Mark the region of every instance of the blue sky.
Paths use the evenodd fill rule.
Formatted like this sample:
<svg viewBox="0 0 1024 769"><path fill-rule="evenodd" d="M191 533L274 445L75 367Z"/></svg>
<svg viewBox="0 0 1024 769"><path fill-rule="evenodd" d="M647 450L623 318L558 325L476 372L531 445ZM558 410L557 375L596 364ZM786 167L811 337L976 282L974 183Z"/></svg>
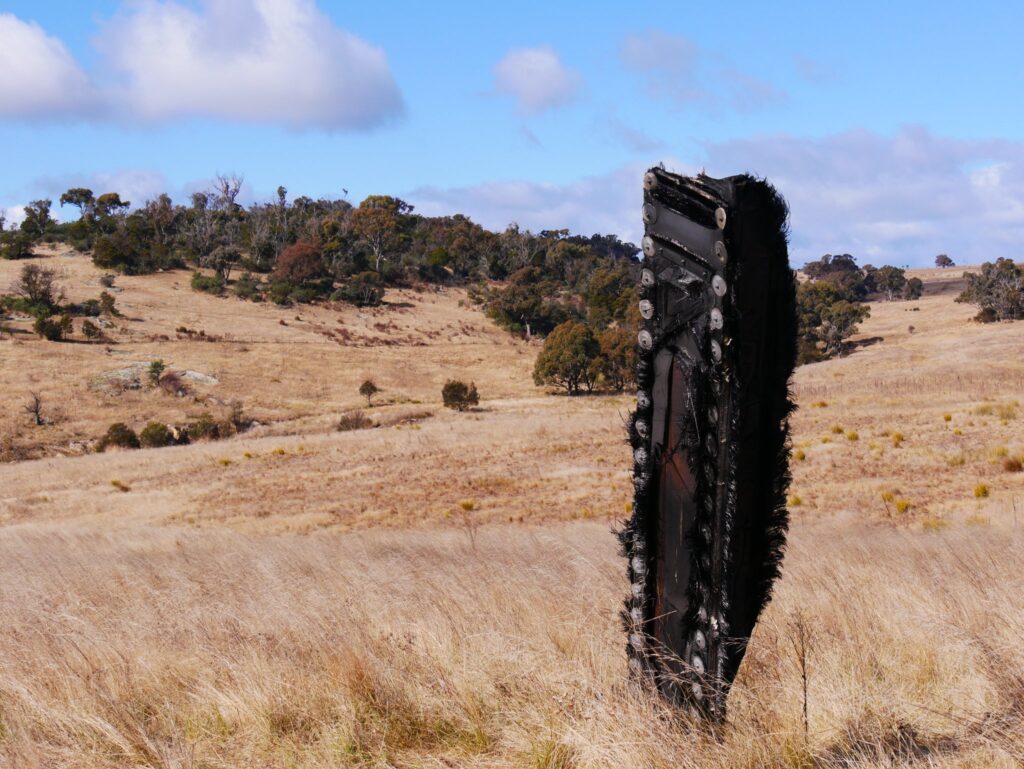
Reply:
<svg viewBox="0 0 1024 769"><path fill-rule="evenodd" d="M294 195L362 197L372 193L396 194L430 215L461 211L495 229L514 221L535 229L560 227L639 238L639 174L657 161L686 173L704 167L713 176L750 171L771 178L791 203L794 262L830 252L851 252L863 262L926 265L941 251L964 264L1017 253L1024 230L1024 111L1019 35L1024 9L1003 3L879 2L848 4L738 2L719 7L675 2L619 3L347 3L306 0L116 0L42 3L19 0L0 6L0 147L0 207L16 220L20 204L82 184L100 192L115 188L137 204L165 189L179 200L220 172L244 173L249 200L268 198L281 183Z"/></svg>

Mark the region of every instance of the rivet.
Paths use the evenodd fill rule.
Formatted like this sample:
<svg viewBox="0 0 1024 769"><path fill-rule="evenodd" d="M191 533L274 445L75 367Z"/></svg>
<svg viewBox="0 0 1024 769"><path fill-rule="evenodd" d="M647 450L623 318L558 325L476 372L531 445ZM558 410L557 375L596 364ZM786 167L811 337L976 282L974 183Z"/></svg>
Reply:
<svg viewBox="0 0 1024 769"><path fill-rule="evenodd" d="M717 241L715 244L715 253L718 258L724 262L728 259L728 255L727 250L725 244L721 241Z"/></svg>
<svg viewBox="0 0 1024 769"><path fill-rule="evenodd" d="M703 700L704 694L702 687L699 683L694 682L691 686L691 689L694 699L699 702ZM695 718L699 717L699 713L695 711L690 716Z"/></svg>
<svg viewBox="0 0 1024 769"><path fill-rule="evenodd" d="M644 236L642 240L642 250L646 257L653 257L655 254L655 244L653 240L650 236Z"/></svg>
<svg viewBox="0 0 1024 769"><path fill-rule="evenodd" d="M720 345L717 340L711 340L711 352L712 358L716 363L721 361L722 357L722 349Z"/></svg>
<svg viewBox="0 0 1024 769"><path fill-rule="evenodd" d="M643 185L644 189L649 191L655 189L658 184L657 178L654 173L649 171L645 173L643 180Z"/></svg>
<svg viewBox="0 0 1024 769"><path fill-rule="evenodd" d="M644 204L642 211L642 217L644 222L648 224L654 223L658 217L658 213L656 207L650 204Z"/></svg>
<svg viewBox="0 0 1024 769"><path fill-rule="evenodd" d="M694 643L697 648L702 652L706 650L707 643L706 638L700 630L696 630L694 634Z"/></svg>
<svg viewBox="0 0 1024 769"><path fill-rule="evenodd" d="M713 308L710 313L710 321L709 325L712 330L719 330L723 328L724 324L724 320L722 312L717 308Z"/></svg>
<svg viewBox="0 0 1024 769"><path fill-rule="evenodd" d="M708 419L711 423L717 423L718 419L718 411L716 406L712 405L708 409L707 413Z"/></svg>
<svg viewBox="0 0 1024 769"><path fill-rule="evenodd" d="M639 311L643 319L651 319L654 314L654 307L653 303L645 299L640 301L639 306Z"/></svg>
<svg viewBox="0 0 1024 769"><path fill-rule="evenodd" d="M638 598L642 597L643 593L643 587L642 583L631 583L631 592L634 597Z"/></svg>
<svg viewBox="0 0 1024 769"><path fill-rule="evenodd" d="M639 332L638 337L638 342L640 347L645 350L651 350L653 346L653 338L649 331L645 329Z"/></svg>
<svg viewBox="0 0 1024 769"><path fill-rule="evenodd" d="M713 291L717 296L721 297L725 295L727 291L727 284L724 278L719 275L715 275L712 279L712 287Z"/></svg>
<svg viewBox="0 0 1024 769"><path fill-rule="evenodd" d="M639 650L643 648L643 642L642 637L638 634L633 633L629 637L629 641L631 645L634 649Z"/></svg>
<svg viewBox="0 0 1024 769"><path fill-rule="evenodd" d="M637 392L637 405L639 409L647 409L651 404L650 396L645 390L641 390Z"/></svg>
<svg viewBox="0 0 1024 769"><path fill-rule="evenodd" d="M646 573L646 567L644 562L642 558L636 557L634 556L631 560L631 564L635 574L642 575Z"/></svg>
<svg viewBox="0 0 1024 769"><path fill-rule="evenodd" d="M642 287L648 288L655 284L655 276L652 270L646 269L642 269L640 282Z"/></svg>
<svg viewBox="0 0 1024 769"><path fill-rule="evenodd" d="M649 434L649 428L647 422L643 420L637 420L635 423L636 432L642 438L647 438Z"/></svg>
<svg viewBox="0 0 1024 769"><path fill-rule="evenodd" d="M717 227L721 230L724 230L726 225L726 212L724 208L718 207L715 212L715 219Z"/></svg>
<svg viewBox="0 0 1024 769"><path fill-rule="evenodd" d="M639 465L646 465L648 457L648 453L646 449L642 446L637 448L634 452L634 458L635 462Z"/></svg>
<svg viewBox="0 0 1024 769"><path fill-rule="evenodd" d="M691 660L691 664L694 671L697 675L703 675L706 669L704 662L699 655L695 654Z"/></svg>

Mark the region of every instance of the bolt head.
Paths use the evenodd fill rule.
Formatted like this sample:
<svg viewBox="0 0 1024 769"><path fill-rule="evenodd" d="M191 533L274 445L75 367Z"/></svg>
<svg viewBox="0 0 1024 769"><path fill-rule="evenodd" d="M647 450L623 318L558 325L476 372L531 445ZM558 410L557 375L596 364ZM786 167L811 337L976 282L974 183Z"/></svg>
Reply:
<svg viewBox="0 0 1024 769"><path fill-rule="evenodd" d="M727 214L724 208L718 207L715 212L715 219L717 227L721 230L725 230Z"/></svg>
<svg viewBox="0 0 1024 769"><path fill-rule="evenodd" d="M656 188L658 184L657 178L653 172L649 171L645 173L643 180L643 186L645 190L650 191Z"/></svg>
<svg viewBox="0 0 1024 769"><path fill-rule="evenodd" d="M711 340L711 354L714 361L716 363L720 362L722 358L722 349L720 343L716 340Z"/></svg>
<svg viewBox="0 0 1024 769"><path fill-rule="evenodd" d="M642 287L647 288L654 286L655 282L655 276L652 270L648 269L643 269L641 273L640 283Z"/></svg>
<svg viewBox="0 0 1024 769"><path fill-rule="evenodd" d="M711 330L719 330L723 328L724 324L724 318L721 310L717 308L713 308L710 313L709 323Z"/></svg>
<svg viewBox="0 0 1024 769"><path fill-rule="evenodd" d="M647 224L653 224L657 219L658 215L656 207L650 204L644 204L642 211L642 215L643 221Z"/></svg>
<svg viewBox="0 0 1024 769"><path fill-rule="evenodd" d="M653 240L650 236L644 236L642 240L642 250L646 257L653 257L655 254L655 244Z"/></svg>
<svg viewBox="0 0 1024 769"><path fill-rule="evenodd" d="M649 331L645 329L639 332L638 337L638 344L643 350L648 351L652 349L653 345L653 338Z"/></svg>
<svg viewBox="0 0 1024 769"><path fill-rule="evenodd" d="M727 249L723 241L717 241L715 244L715 253L718 258L724 262L728 259L728 254Z"/></svg>
<svg viewBox="0 0 1024 769"><path fill-rule="evenodd" d="M644 390L637 391L637 407L640 409L646 409L650 407L651 403L650 395Z"/></svg>
<svg viewBox="0 0 1024 769"><path fill-rule="evenodd" d="M639 306L639 310L641 317L648 320L652 318L654 314L654 307L653 303L645 299L640 301Z"/></svg>
<svg viewBox="0 0 1024 769"><path fill-rule="evenodd" d="M712 289L716 296L721 297L725 295L727 291L727 284L724 278L719 275L715 275L712 279Z"/></svg>

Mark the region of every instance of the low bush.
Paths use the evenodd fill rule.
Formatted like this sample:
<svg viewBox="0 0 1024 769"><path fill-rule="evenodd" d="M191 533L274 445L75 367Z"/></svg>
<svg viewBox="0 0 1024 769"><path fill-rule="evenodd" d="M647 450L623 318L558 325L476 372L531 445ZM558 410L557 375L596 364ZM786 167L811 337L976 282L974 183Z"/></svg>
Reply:
<svg viewBox="0 0 1024 769"><path fill-rule="evenodd" d="M196 270L193 274L191 280L191 286L193 290L218 295L223 294L225 287L224 279L218 274L207 276Z"/></svg>
<svg viewBox="0 0 1024 769"><path fill-rule="evenodd" d="M90 341L98 341L103 339L104 335L100 327L90 320L87 319L82 322L82 333L85 338Z"/></svg>
<svg viewBox="0 0 1024 769"><path fill-rule="evenodd" d="M150 362L147 372L148 378L152 386L158 386L161 378L165 372L166 368L166 364L160 359Z"/></svg>
<svg viewBox="0 0 1024 769"><path fill-rule="evenodd" d="M379 275L374 272L362 272L352 277L340 288L331 295L332 301L344 301L360 307L371 306L377 306L382 303L384 295L384 289Z"/></svg>
<svg viewBox="0 0 1024 769"><path fill-rule="evenodd" d="M222 437L221 432L221 425L208 413L204 413L194 422L188 428L188 435L190 440L195 441L210 441L217 440Z"/></svg>
<svg viewBox="0 0 1024 769"><path fill-rule="evenodd" d="M448 380L442 390L442 398L445 407L460 411L464 411L479 404L479 398L475 383L466 384L457 380Z"/></svg>
<svg viewBox="0 0 1024 769"><path fill-rule="evenodd" d="M260 281L254 277L251 273L245 272L232 287L232 291L237 297L253 301L261 301L263 297Z"/></svg>
<svg viewBox="0 0 1024 769"><path fill-rule="evenodd" d="M337 431L348 431L366 429L373 427L374 425L373 421L369 418L360 410L356 410L342 415L339 419L337 426Z"/></svg>
<svg viewBox="0 0 1024 769"><path fill-rule="evenodd" d="M990 490L988 486L984 483L980 483L975 486L974 491L974 496L977 498L986 498L990 495Z"/></svg>
<svg viewBox="0 0 1024 769"><path fill-rule="evenodd" d="M70 336L73 329L73 325L71 315L63 314L56 319L41 316L36 319L33 326L35 333L41 337L49 341L61 341Z"/></svg>
<svg viewBox="0 0 1024 769"><path fill-rule="evenodd" d="M171 371L166 371L161 374L157 383L158 387L167 394L174 395L180 397L187 394L187 389L181 377L177 372Z"/></svg>
<svg viewBox="0 0 1024 769"><path fill-rule="evenodd" d="M173 434L166 424L154 421L148 423L139 434L139 441L141 446L145 448L157 448L171 445L176 442Z"/></svg>
<svg viewBox="0 0 1024 769"><path fill-rule="evenodd" d="M141 444L138 435L129 427L123 423L119 422L111 425L97 447L100 452L112 447L134 449L140 448Z"/></svg>
<svg viewBox="0 0 1024 769"><path fill-rule="evenodd" d="M1003 462L1003 467L1004 471L1014 473L1021 472L1024 467L1024 463L1021 458L1013 457L1008 457Z"/></svg>

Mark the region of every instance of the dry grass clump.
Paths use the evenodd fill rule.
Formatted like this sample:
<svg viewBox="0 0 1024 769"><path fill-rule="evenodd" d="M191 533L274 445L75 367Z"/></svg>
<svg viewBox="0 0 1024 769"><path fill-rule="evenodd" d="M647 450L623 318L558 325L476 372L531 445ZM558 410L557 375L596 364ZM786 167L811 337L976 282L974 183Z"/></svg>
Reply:
<svg viewBox="0 0 1024 769"><path fill-rule="evenodd" d="M1021 472L1024 468L1024 459L1016 457L1007 457L1003 462L1003 467L1004 471L1012 473Z"/></svg>
<svg viewBox="0 0 1024 769"><path fill-rule="evenodd" d="M974 496L977 498L987 498L990 494L990 489L988 485L984 483L978 483L974 488Z"/></svg>
<svg viewBox="0 0 1024 769"><path fill-rule="evenodd" d="M355 410L344 414L340 417L336 426L338 431L348 431L372 428L374 424L373 420L365 415L363 411L359 410Z"/></svg>
<svg viewBox="0 0 1024 769"><path fill-rule="evenodd" d="M558 529L482 528L474 552L458 532L365 533L346 537L249 538L234 532L155 529L105 532L27 526L0 531L0 710L3 720L0 763L14 767L272 767L612 767L616 769L693 767L863 769L876 766L1011 767L1024 758L1024 595L1015 586L1022 535L973 526L922 535L879 530L867 541L859 528L803 528L794 535L783 578L754 638L731 698L729 723L713 736L626 682L623 634L617 616L627 585L614 541L602 524L579 524ZM805 629L808 729L804 733L801 671L792 643L797 626Z"/></svg>

